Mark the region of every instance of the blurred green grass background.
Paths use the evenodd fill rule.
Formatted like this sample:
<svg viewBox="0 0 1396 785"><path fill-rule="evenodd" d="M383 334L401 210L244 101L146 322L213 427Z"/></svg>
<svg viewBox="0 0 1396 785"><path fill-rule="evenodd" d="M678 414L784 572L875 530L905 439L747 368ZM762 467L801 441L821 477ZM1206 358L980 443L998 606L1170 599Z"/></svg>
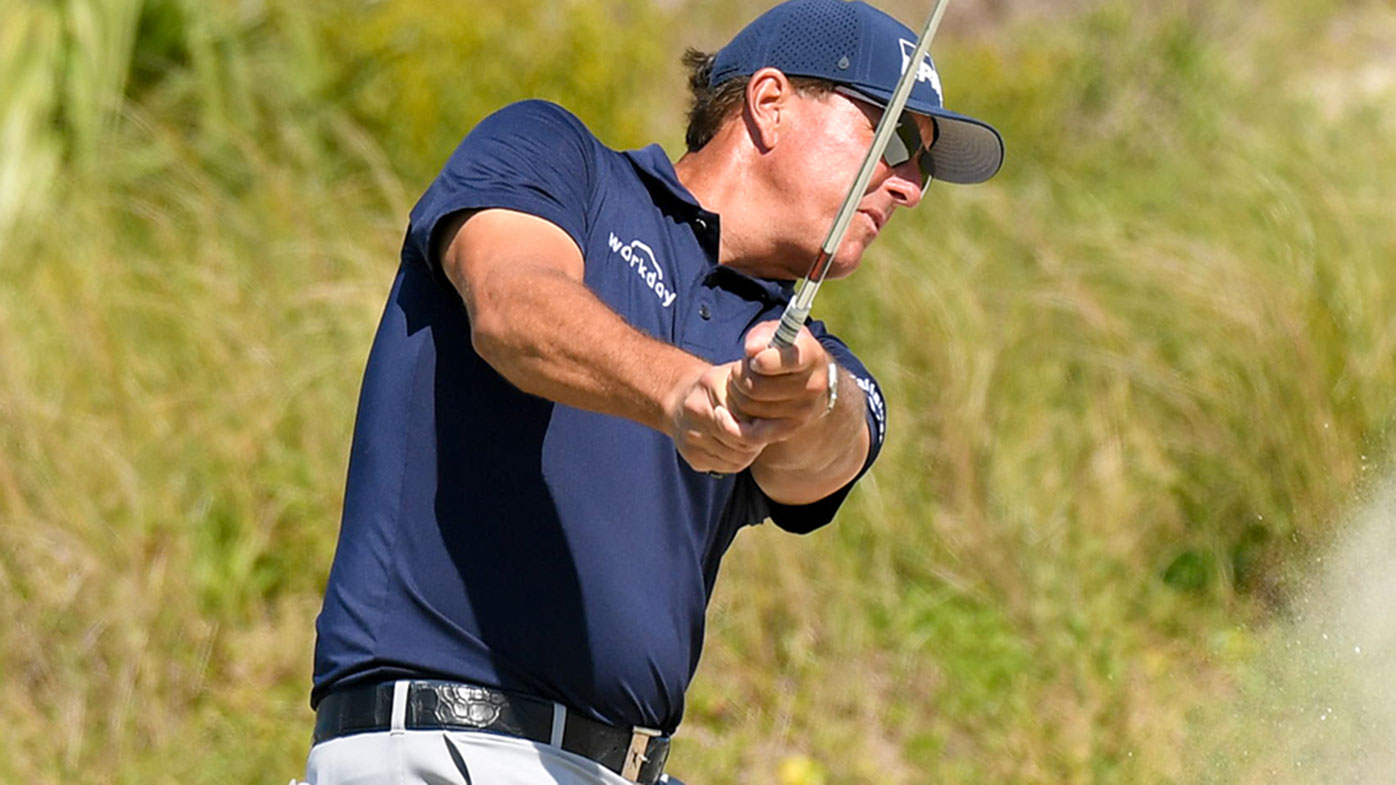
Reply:
<svg viewBox="0 0 1396 785"><path fill-rule="evenodd" d="M1009 142L1008 167L988 186L934 186L919 210L895 221L854 278L826 289L817 309L865 358L887 387L893 432L881 461L830 530L799 540L762 527L739 538L713 603L709 640L671 768L697 784L1380 782L1292 770L1282 745L1238 710L1293 616L1310 570L1388 459L1387 439L1396 409L1395 146L1396 8L1377 0L1278 0L1148 5L1108 0L1007 4L953 4L936 50L952 107L995 121ZM563 0L559 2L0 0L0 617L0 782L283 782L301 772L312 720L306 703L315 612L332 554L358 383L411 203L468 127L504 102L536 95L567 104L615 148L660 141L676 156L682 141L681 47L717 47L766 4L751 0ZM885 5L915 26L928 9L901 0Z"/></svg>

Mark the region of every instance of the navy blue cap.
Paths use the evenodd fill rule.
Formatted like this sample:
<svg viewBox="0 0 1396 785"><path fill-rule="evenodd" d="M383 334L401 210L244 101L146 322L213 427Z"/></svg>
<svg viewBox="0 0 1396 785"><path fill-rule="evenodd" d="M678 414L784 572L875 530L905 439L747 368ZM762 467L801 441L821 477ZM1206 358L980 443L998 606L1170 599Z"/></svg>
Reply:
<svg viewBox="0 0 1396 785"><path fill-rule="evenodd" d="M709 81L711 87L735 77L749 76L764 67L774 67L789 76L814 77L844 85L875 103L886 107L916 47L917 34L889 15L865 3L842 0L787 0L754 20L717 53ZM929 54L918 67L918 74L905 110L937 119L937 137L929 151L935 179L964 184L983 182L993 176L1003 164L1004 145L1000 134L986 122L943 109L941 81Z"/></svg>

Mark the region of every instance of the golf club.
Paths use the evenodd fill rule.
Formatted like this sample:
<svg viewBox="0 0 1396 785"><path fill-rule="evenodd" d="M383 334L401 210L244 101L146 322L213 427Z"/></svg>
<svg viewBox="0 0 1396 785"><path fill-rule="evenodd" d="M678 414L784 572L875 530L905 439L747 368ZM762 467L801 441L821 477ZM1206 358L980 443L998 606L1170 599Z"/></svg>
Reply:
<svg viewBox="0 0 1396 785"><path fill-rule="evenodd" d="M811 268L783 313L778 329L772 339L771 346L781 348L791 346L808 316L815 296L827 272L835 252L841 244L878 161L882 156L897 125L942 16L948 0L937 0L911 58L907 62L890 101L877 126L873 141Z"/></svg>

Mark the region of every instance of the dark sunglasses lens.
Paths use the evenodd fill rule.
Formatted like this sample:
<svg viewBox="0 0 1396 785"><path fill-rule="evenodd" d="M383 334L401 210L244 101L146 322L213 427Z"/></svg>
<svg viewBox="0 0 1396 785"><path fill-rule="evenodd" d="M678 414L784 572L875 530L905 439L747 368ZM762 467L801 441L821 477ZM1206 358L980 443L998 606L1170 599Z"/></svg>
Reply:
<svg viewBox="0 0 1396 785"><path fill-rule="evenodd" d="M931 162L929 154L922 150L922 142L917 123L908 115L904 115L896 126L895 133L889 141L883 155L884 161L892 168L900 166L920 153L918 164L922 175L922 188L927 187L931 178Z"/></svg>

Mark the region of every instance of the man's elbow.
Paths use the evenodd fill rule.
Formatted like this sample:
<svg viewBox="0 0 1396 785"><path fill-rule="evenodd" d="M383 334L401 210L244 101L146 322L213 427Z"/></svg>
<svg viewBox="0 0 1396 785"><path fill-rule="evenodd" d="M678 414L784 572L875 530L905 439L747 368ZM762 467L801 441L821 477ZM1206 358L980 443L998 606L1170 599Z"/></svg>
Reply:
<svg viewBox="0 0 1396 785"><path fill-rule="evenodd" d="M477 308L470 311L470 340L474 352L497 372L524 391L529 392L526 372L529 347L511 320L494 310L485 308Z"/></svg>
<svg viewBox="0 0 1396 785"><path fill-rule="evenodd" d="M845 486L857 476L863 463L847 455L842 455L826 466L801 469L765 466L758 462L751 467L752 475L766 496L779 503L792 506L806 505L822 500Z"/></svg>
<svg viewBox="0 0 1396 785"><path fill-rule="evenodd" d="M470 336L472 348L479 357L498 370L498 364L504 362L509 355L508 348L511 342L508 336L507 324L504 320L492 317L487 310L470 309Z"/></svg>

